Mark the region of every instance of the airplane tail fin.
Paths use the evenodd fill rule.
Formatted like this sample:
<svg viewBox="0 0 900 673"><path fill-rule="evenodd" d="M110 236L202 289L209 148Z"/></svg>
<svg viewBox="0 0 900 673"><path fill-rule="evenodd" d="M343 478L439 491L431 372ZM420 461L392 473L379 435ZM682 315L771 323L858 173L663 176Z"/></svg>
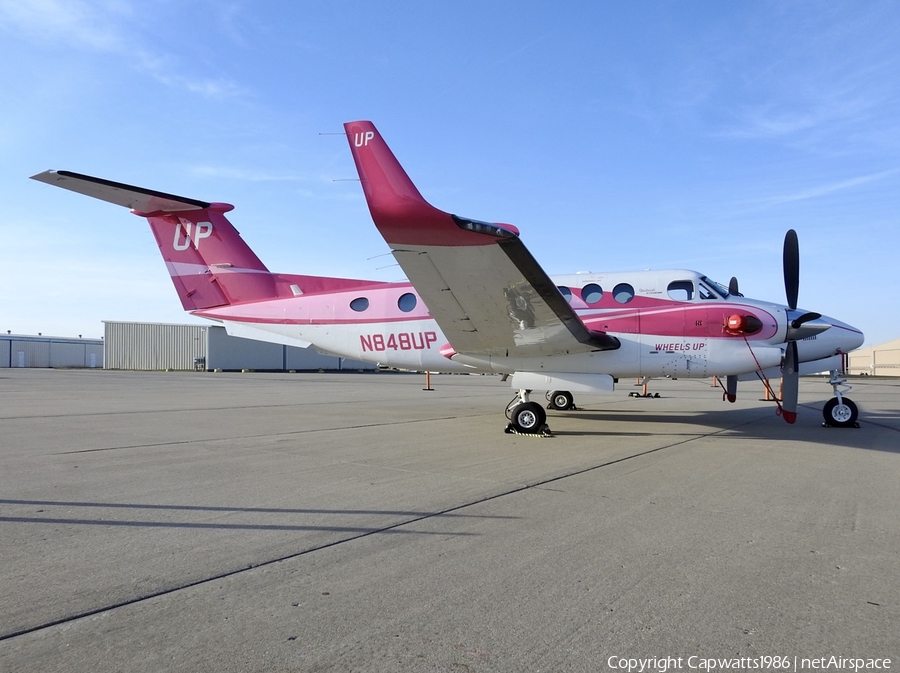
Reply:
<svg viewBox="0 0 900 673"><path fill-rule="evenodd" d="M276 279L254 253L223 214L233 209L232 205L221 203L208 203L71 172L50 170L31 177L36 180L130 208L134 214L147 218L184 309L190 311L277 297Z"/></svg>

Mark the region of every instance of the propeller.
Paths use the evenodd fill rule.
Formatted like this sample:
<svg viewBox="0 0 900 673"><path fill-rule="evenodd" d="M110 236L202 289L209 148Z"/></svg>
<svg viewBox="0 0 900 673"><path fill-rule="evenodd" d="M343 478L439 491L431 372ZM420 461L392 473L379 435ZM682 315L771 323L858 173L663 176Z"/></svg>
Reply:
<svg viewBox="0 0 900 673"><path fill-rule="evenodd" d="M792 228L786 233L783 251L783 263L785 290L788 306L787 317L789 321L785 339L786 345L782 376L782 413L786 421L791 424L796 421L798 400L799 380L799 358L797 341L819 333L829 328L829 324L807 324L821 318L821 314L813 312L804 313L797 315L797 306L799 291L799 281L800 269L798 236Z"/></svg>
<svg viewBox="0 0 900 673"><path fill-rule="evenodd" d="M788 321L785 339L786 344L782 368L782 399L781 408L784 419L792 424L796 421L797 413L799 385L799 355L797 342L827 330L832 326L826 322L815 322L822 317L820 313L810 312L801 313L797 309L799 289L800 266L798 237L795 230L789 229L785 236L783 248L783 275L788 308L786 315ZM726 398L730 401L735 401L737 385L737 377L728 376L726 380ZM739 291L739 285L736 277L732 277L728 287L729 295L743 296Z"/></svg>
<svg viewBox="0 0 900 673"><path fill-rule="evenodd" d="M738 379L737 375L730 375L726 377L726 389L725 397L729 402L734 403L736 399ZM728 286L728 291L731 296L743 297L743 293L740 293L738 279L733 276L730 280Z"/></svg>
<svg viewBox="0 0 900 673"><path fill-rule="evenodd" d="M797 413L799 382L799 374L797 369L798 359L797 341L788 341L782 368L782 414L786 422L792 424L796 421Z"/></svg>
<svg viewBox="0 0 900 673"><path fill-rule="evenodd" d="M799 244L797 234L792 228L786 233L783 250L783 264L785 288L788 306L793 310L797 308L797 304L799 289Z"/></svg>

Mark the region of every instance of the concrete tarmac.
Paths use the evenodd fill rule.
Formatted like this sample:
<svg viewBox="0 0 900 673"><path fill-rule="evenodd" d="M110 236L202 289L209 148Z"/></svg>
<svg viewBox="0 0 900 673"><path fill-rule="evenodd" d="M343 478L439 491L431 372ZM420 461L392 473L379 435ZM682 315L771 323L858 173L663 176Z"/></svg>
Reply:
<svg viewBox="0 0 900 673"><path fill-rule="evenodd" d="M629 398L630 381L611 396L576 395L577 411L548 413L554 437L539 439L504 434L503 410L513 392L496 377L434 376L433 391L423 391L425 376L388 374L215 374L2 369L0 378L0 672L211 671L627 671L628 659L644 660L644 670L722 670L727 659L736 670L839 670L813 658L891 659L893 670L900 662L900 380L855 379L850 397L860 406L860 429L823 429L820 410L832 391L822 378L802 380L800 419L791 427L776 416L758 384L741 385L737 404L727 404L708 380L652 381L661 399Z"/></svg>

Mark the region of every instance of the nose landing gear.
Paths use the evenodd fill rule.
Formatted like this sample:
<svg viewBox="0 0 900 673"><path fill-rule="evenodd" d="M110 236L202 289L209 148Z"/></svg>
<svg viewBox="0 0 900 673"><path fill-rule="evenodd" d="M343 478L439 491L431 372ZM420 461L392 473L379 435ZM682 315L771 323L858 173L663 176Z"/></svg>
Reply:
<svg viewBox="0 0 900 673"><path fill-rule="evenodd" d="M828 383L832 385L835 396L826 403L823 410L824 426L844 428L848 427L860 427L857 421L858 415L858 407L848 398L843 395L852 389L840 375L839 370L832 370L830 379Z"/></svg>

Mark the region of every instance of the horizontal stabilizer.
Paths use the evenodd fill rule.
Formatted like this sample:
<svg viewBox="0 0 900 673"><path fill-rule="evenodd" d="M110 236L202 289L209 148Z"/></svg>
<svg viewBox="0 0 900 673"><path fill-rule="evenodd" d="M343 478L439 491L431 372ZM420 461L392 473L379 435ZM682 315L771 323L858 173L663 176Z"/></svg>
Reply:
<svg viewBox="0 0 900 673"><path fill-rule="evenodd" d="M223 203L209 203L72 172L50 170L31 177L36 180L131 209L133 213L147 219L183 307L187 312L274 298L287 295L290 290L278 286L274 277L241 237L225 215L233 207Z"/></svg>
<svg viewBox="0 0 900 673"><path fill-rule="evenodd" d="M250 324L227 320L223 322L226 332L230 336L301 348L307 348L313 344L303 339L291 337L255 327Z"/></svg>
<svg viewBox="0 0 900 673"><path fill-rule="evenodd" d="M174 195L63 170L49 170L30 177L36 180L131 209L139 213L176 212L210 208L211 203Z"/></svg>

